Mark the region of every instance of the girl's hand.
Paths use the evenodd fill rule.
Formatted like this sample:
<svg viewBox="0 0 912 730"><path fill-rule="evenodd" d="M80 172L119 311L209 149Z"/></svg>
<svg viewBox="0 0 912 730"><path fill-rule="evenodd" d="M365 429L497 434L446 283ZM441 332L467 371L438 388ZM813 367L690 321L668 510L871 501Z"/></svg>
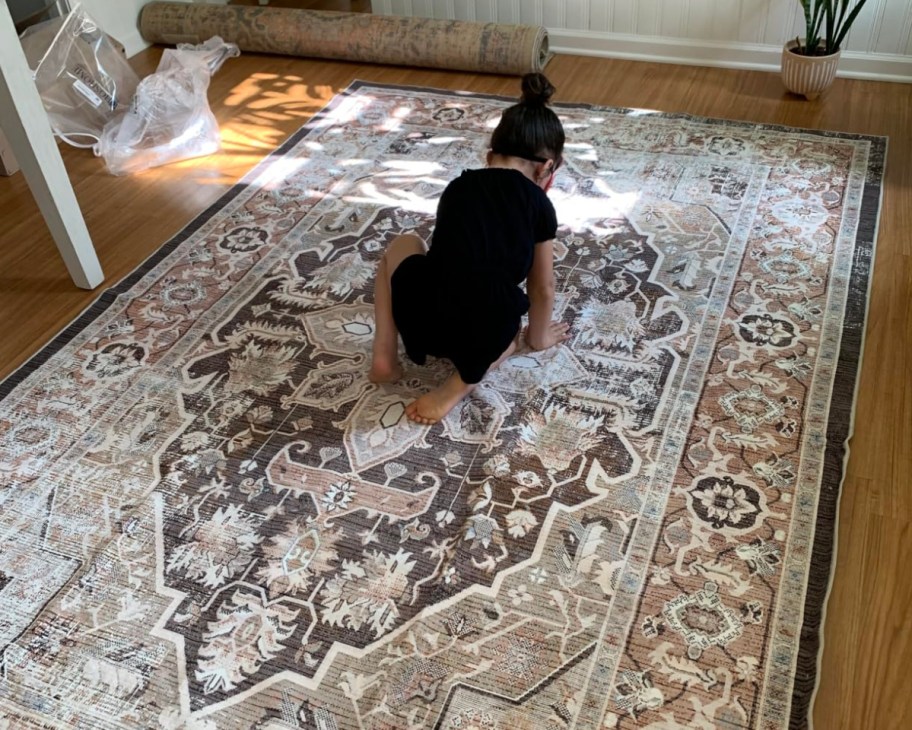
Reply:
<svg viewBox="0 0 912 730"><path fill-rule="evenodd" d="M527 331L527 342L532 349L538 351L545 350L561 343L569 339L569 325L559 321L551 321L540 338L533 338Z"/></svg>

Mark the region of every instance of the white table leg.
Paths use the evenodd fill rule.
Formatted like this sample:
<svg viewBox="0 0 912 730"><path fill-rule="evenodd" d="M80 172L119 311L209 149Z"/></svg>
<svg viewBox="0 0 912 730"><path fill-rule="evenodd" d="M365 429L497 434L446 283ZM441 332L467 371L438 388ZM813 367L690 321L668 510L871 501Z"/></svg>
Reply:
<svg viewBox="0 0 912 730"><path fill-rule="evenodd" d="M0 125L12 148L22 171L75 284L81 288L93 289L104 280L103 273L39 96L20 45L10 13L5 2L0 1Z"/></svg>

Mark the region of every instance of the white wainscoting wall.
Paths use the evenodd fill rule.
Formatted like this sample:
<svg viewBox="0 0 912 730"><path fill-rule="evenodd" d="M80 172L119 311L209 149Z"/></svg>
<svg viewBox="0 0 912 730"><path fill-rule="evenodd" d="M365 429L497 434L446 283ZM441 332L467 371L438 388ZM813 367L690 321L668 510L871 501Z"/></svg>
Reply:
<svg viewBox="0 0 912 730"><path fill-rule="evenodd" d="M372 0L373 13L493 22L539 24L548 27L552 50L562 53L722 67L778 70L783 43L803 33L803 14L798 0ZM839 76L912 82L912 0L868 0L843 46Z"/></svg>
<svg viewBox="0 0 912 730"><path fill-rule="evenodd" d="M127 55L132 56L151 45L143 39L139 31L138 24L142 8L153 0L78 0L86 10L99 26L123 44ZM178 2L201 2L213 4L227 4L228 0L174 0ZM68 5L73 6L77 0L68 0Z"/></svg>

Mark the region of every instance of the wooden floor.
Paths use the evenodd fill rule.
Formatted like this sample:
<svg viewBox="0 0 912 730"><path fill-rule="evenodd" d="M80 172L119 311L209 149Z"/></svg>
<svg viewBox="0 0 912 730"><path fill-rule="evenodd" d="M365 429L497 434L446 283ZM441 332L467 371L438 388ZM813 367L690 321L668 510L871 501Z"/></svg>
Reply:
<svg viewBox="0 0 912 730"><path fill-rule="evenodd" d="M824 99L812 104L786 95L776 74L558 56L547 69L561 100L646 108L780 124L890 136L889 157L855 437L842 499L838 567L828 610L821 686L815 712L817 730L896 730L912 728L912 694L907 676L912 660L912 286L912 85L840 80ZM155 170L134 178L112 179L88 152L68 149L63 153L110 285L121 279L353 79L507 94L516 93L517 79L246 55L227 63L213 80L209 96L223 128L225 151L220 157ZM61 329L98 295L73 288L20 175L0 182L0 377L9 373ZM153 71L159 52L151 49L135 59L141 72Z"/></svg>

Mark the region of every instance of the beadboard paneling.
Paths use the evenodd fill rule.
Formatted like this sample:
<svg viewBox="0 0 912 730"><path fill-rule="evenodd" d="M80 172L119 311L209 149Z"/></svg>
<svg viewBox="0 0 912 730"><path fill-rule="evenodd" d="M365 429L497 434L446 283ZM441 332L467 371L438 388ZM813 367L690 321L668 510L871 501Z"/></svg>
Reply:
<svg viewBox="0 0 912 730"><path fill-rule="evenodd" d="M374 13L546 25L551 32L553 46L563 52L740 67L763 68L778 66L777 56L786 40L803 34L803 17L798 0L373 0ZM842 75L912 81L912 0L868 0L843 46Z"/></svg>

